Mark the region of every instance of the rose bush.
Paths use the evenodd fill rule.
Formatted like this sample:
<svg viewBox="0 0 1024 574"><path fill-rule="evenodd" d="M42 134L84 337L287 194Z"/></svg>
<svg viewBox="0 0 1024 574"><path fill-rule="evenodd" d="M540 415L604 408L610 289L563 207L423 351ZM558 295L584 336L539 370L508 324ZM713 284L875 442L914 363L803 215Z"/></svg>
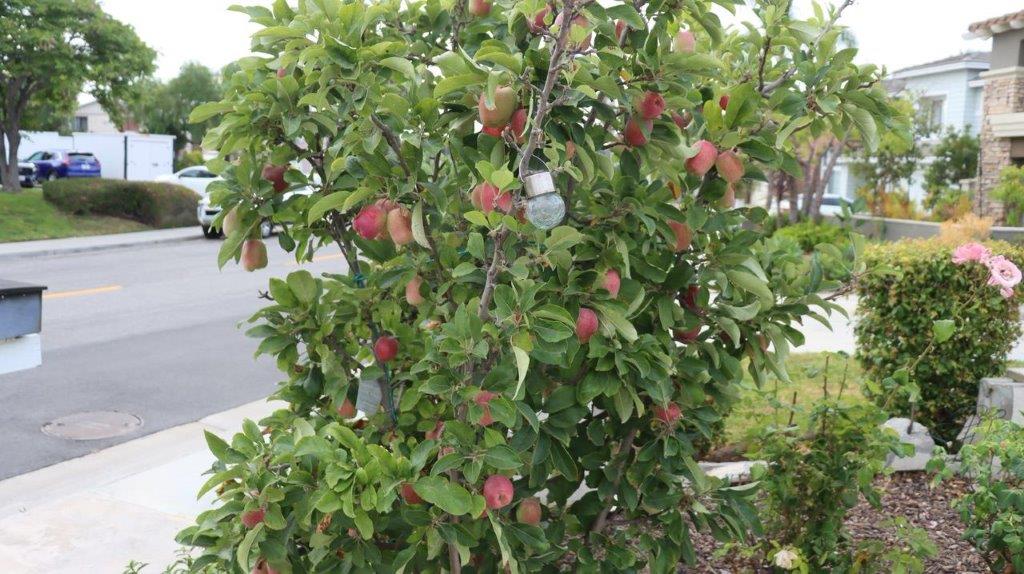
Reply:
<svg viewBox="0 0 1024 574"><path fill-rule="evenodd" d="M195 109L194 121L221 117L202 146L220 153L208 166L225 177L210 188L231 230L220 253L220 265L241 257L260 220L269 218L284 226L278 242L301 263L323 249L340 250L347 266L318 278L302 270L269 282L270 305L252 317L260 352L274 356L285 378L274 397L290 404L227 441L208 436L218 461L203 492L216 491L220 504L179 535L180 542L204 548L193 568L235 572L409 572L672 571L679 559L693 559L689 528L709 529L721 537L740 536L754 521L749 489L734 489L704 476L695 463L695 444L712 439L747 369L759 381L769 370L785 377L784 356L802 338L792 323L834 309L820 293L838 286L792 243L763 238L764 209L734 207L731 182L762 179L764 169L799 170L785 143L795 130L856 132L870 146L893 115L874 68L853 65L854 50L837 45L839 8L798 21L773 2L759 3L751 27L723 29L717 10L733 10L737 1L630 2L471 0L381 1L301 0L297 6L239 8L261 27L219 101ZM544 186L549 173L556 192L527 198L526 187ZM267 166L292 166L271 180L262 174ZM280 193L309 185L312 195Z"/></svg>

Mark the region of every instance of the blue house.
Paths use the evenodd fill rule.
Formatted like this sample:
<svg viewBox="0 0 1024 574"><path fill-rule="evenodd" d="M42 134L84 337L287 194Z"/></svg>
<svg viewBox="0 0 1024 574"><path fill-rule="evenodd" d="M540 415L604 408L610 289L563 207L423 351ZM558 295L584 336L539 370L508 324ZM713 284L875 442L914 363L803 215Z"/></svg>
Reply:
<svg viewBox="0 0 1024 574"><path fill-rule="evenodd" d="M907 190L913 200L920 202L926 194L922 187L924 167L933 160L928 153L930 146L938 142L942 132L951 127L959 131L969 129L974 135L978 135L982 117L982 99L984 80L978 76L989 69L990 52L968 52L962 54L898 70L890 74L886 81L886 87L892 94L908 94L913 96L933 127L933 134L923 141L923 157L920 169L912 177ZM852 200L863 183L849 169L854 158L843 157L838 160L826 194Z"/></svg>

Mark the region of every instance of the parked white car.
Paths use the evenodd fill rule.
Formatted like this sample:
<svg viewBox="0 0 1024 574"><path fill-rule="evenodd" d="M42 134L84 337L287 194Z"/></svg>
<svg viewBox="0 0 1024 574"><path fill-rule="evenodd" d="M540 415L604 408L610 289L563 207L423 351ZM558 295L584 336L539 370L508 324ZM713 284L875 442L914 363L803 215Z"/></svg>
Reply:
<svg viewBox="0 0 1024 574"><path fill-rule="evenodd" d="M214 181L222 179L217 175L213 173L203 166L192 166L180 170L176 173L158 176L156 177L156 181L160 182L175 183L187 187L191 189L203 197L207 197L207 187Z"/></svg>
<svg viewBox="0 0 1024 574"><path fill-rule="evenodd" d="M222 233L217 229L213 227L213 221L220 212L220 207L211 207L209 195L203 195L198 203L197 212L197 217L205 237L209 239L215 239L221 237ZM263 220L260 225L260 235L264 238L269 237L273 231L273 223L269 220ZM296 194L303 195L312 195L314 191L312 187L307 186L303 188L293 191L287 192L284 197L286 199Z"/></svg>
<svg viewBox="0 0 1024 574"><path fill-rule="evenodd" d="M34 163L26 161L22 161L18 163L18 169L20 185L27 188L30 188L34 186L37 180L37 169Z"/></svg>

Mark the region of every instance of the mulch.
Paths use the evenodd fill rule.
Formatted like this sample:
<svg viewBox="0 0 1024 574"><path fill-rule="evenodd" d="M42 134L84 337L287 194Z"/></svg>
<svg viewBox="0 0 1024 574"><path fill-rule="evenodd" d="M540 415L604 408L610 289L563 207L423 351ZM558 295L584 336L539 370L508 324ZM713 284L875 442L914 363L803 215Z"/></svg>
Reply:
<svg viewBox="0 0 1024 574"><path fill-rule="evenodd" d="M950 506L967 488L967 483L960 478L952 478L931 489L929 475L919 472L904 472L881 478L876 485L882 493L882 505L880 509L873 508L864 500L851 510L846 521L847 530L855 541L881 538L890 544L894 543L892 530L877 526L884 518L902 516L912 525L924 529L939 550L937 556L927 561L925 571L930 574L986 574L988 569L978 552L962 538L964 527L957 512ZM693 533L693 540L697 550L698 564L694 567L685 567L679 571L706 574L734 574L772 572L734 552L728 552L724 557L715 555L720 546L711 536L704 533Z"/></svg>

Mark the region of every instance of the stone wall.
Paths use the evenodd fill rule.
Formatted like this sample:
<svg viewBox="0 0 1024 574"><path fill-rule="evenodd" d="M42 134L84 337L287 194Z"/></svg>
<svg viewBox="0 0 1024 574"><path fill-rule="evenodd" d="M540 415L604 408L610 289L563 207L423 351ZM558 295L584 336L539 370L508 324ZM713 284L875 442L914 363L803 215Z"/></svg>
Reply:
<svg viewBox="0 0 1024 574"><path fill-rule="evenodd" d="M988 194L998 181L1000 171L1011 164L1011 140L1007 138L999 138L994 135L990 119L991 115L1024 112L1024 68L1006 68L982 73L985 80L980 139L981 145L980 172L980 189L975 198L975 209L977 213L994 217L997 221L1001 221L1003 216L1003 207L1000 203L989 198Z"/></svg>

